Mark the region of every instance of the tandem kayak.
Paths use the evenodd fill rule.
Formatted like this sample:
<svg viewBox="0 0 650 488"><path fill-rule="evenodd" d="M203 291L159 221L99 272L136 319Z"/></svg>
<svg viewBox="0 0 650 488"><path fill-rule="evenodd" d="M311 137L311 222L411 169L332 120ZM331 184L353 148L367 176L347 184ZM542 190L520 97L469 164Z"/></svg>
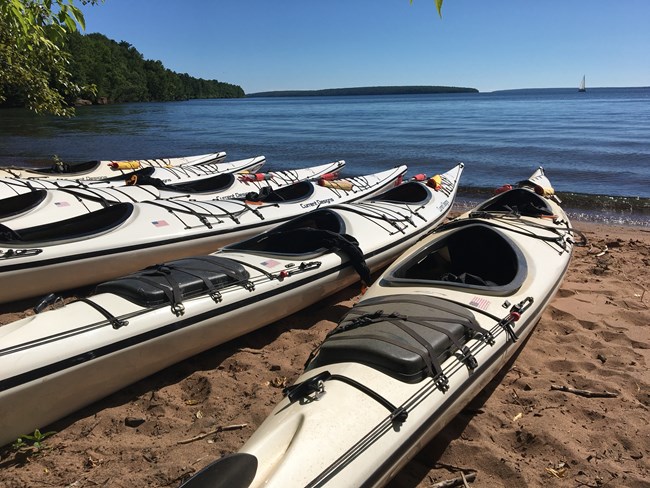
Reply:
<svg viewBox="0 0 650 488"><path fill-rule="evenodd" d="M225 173L211 177L174 185L167 185L156 179L141 180L152 184L141 184L115 187L91 188L85 185L81 187L67 187L54 190L37 190L0 200L0 222L12 228L21 228L65 219L88 213L120 203L170 199L196 201L240 199L251 193L257 193L274 190L306 180L312 180L322 178L335 179L346 163L341 160L326 164L305 168L264 173L247 173L241 174Z"/></svg>
<svg viewBox="0 0 650 488"><path fill-rule="evenodd" d="M37 177L47 179L100 179L133 172L134 170L151 167L158 168L166 168L180 166L194 166L209 163L220 163L227 157L225 152L211 153L191 156L133 160L96 160L78 163L65 163L60 161L54 162L50 167L31 167L27 168L18 166L0 167L0 176L4 177L23 178Z"/></svg>
<svg viewBox="0 0 650 488"><path fill-rule="evenodd" d="M569 264L576 234L541 168L533 176L515 188L498 194L473 210L441 226L402 255L376 281L309 358L304 374L285 390L285 397L237 453L217 460L182 485L186 488L222 486L239 487L360 487L383 486L486 385L525 342L562 281Z"/></svg>
<svg viewBox="0 0 650 488"><path fill-rule="evenodd" d="M0 223L0 278L5 285L0 288L0 303L95 283L133 272L150 265L187 256L210 253L227 244L246 238L305 212L326 206L368 198L401 183L407 167L400 166L385 171L369 175L322 182L305 181L279 189L256 200L220 200L198 201L161 200L119 204L65 220L24 228L12 228Z"/></svg>
<svg viewBox="0 0 650 488"><path fill-rule="evenodd" d="M94 295L4 326L0 328L0 439L0 446L12 441L22 434L40 428L92 402L179 361L287 316L359 280L369 281L369 273L381 269L445 218L451 208L462 171L462 164L442 175L444 185L434 188L420 182L407 182L363 202L340 204L307 212L296 212L299 216L251 239L224 248L214 254L167 262L97 286Z"/></svg>

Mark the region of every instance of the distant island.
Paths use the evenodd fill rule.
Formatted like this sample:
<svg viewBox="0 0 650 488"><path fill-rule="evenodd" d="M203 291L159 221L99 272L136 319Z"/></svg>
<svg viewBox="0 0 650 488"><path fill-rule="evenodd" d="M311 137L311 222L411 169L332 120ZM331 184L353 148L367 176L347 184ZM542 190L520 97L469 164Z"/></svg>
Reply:
<svg viewBox="0 0 650 488"><path fill-rule="evenodd" d="M320 96L347 96L370 95L394 95L417 94L434 94L457 93L479 93L478 89L472 88L440 86L375 86L373 87L333 88L334 89L311 90L295 90L273 91L261 92L246 94L246 97L297 97Z"/></svg>

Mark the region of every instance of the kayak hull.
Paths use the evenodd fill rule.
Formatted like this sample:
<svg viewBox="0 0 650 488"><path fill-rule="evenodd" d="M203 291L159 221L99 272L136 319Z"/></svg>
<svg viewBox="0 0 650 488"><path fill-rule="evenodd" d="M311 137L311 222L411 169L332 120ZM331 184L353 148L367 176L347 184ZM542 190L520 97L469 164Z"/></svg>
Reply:
<svg viewBox="0 0 650 488"><path fill-rule="evenodd" d="M541 196L536 187L546 186L545 176L536 172L525 185L506 195L498 196L439 228L413 246L388 267L310 357L305 373L285 391L286 395L238 452L255 459L256 471L253 481L241 486L254 487L298 486L311 487L383 486L490 382L526 341L562 281L569 264L575 237L567 217L549 192ZM202 471L222 472L219 459ZM182 486L196 488L191 479Z"/></svg>

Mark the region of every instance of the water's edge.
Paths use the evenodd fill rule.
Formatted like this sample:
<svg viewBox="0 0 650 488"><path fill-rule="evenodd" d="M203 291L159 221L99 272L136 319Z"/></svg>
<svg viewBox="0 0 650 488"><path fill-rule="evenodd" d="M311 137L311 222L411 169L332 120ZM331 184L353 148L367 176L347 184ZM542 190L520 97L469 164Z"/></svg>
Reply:
<svg viewBox="0 0 650 488"><path fill-rule="evenodd" d="M650 228L650 198L599 195L563 192L556 194L561 201L564 209L572 220L606 224L611 225L618 225ZM469 210L494 194L494 188L485 188L462 186L459 189L454 208L459 211L465 211Z"/></svg>

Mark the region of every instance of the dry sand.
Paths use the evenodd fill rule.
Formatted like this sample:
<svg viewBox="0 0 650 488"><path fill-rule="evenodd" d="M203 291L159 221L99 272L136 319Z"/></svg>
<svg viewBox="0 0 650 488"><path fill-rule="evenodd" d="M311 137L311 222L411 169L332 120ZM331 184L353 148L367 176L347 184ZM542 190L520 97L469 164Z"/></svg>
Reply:
<svg viewBox="0 0 650 488"><path fill-rule="evenodd" d="M423 487L460 476L460 470L476 475L471 487L650 487L650 290L650 230L579 223L574 225L585 232L593 247L577 248L567 278L522 351L480 395L398 475L389 488ZM350 287L339 294L270 326L178 364L109 397L47 428L57 433L44 441L46 448L30 457L5 448L0 457L0 487L177 487L181 481L221 455L237 450L281 398L281 386L297 379L307 355L357 299L358 287ZM618 394L612 398L592 398L550 389L554 385ZM1 308L0 324L15 320L27 306L23 303ZM190 442L182 442L217 427L247 424L243 428L225 431ZM125 425L127 417L144 420L137 428Z"/></svg>

